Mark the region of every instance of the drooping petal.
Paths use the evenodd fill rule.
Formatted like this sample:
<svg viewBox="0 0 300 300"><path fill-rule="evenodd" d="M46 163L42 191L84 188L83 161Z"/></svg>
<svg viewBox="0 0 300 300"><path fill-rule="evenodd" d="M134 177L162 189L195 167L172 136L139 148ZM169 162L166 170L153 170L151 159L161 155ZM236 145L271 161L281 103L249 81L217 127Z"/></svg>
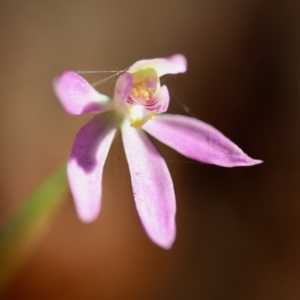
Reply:
<svg viewBox="0 0 300 300"><path fill-rule="evenodd" d="M165 85L161 87L156 96L155 96L144 104L145 108L150 111L153 112L158 113L162 113L166 111L169 105L169 98L170 100L168 89Z"/></svg>
<svg viewBox="0 0 300 300"><path fill-rule="evenodd" d="M87 113L97 113L102 112L106 110L111 109L111 101L109 97L98 92L83 78L74 72L65 72L58 78L54 82L54 89L56 94L62 105L68 113L75 115L79 115Z"/></svg>
<svg viewBox="0 0 300 300"><path fill-rule="evenodd" d="M133 86L133 78L131 74L127 72L121 74L118 78L116 82L114 93L114 103L115 107L120 113L124 114L128 114L129 112L126 100Z"/></svg>
<svg viewBox="0 0 300 300"><path fill-rule="evenodd" d="M186 57L180 54L177 54L167 58L147 59L138 61L131 66L128 71L128 72L133 73L137 71L142 69L153 68L155 69L159 77L160 77L166 74L175 74L182 73L186 72L187 66L187 62Z"/></svg>
<svg viewBox="0 0 300 300"><path fill-rule="evenodd" d="M80 218L84 222L91 222L98 216L101 205L102 183L102 175L104 164L116 130L110 113L106 113L97 115L80 130L76 137L68 164L67 169L68 177L71 190L74 199L77 212Z"/></svg>
<svg viewBox="0 0 300 300"><path fill-rule="evenodd" d="M150 238L160 246L167 249L171 247L174 241L176 232L175 223L175 218L176 208L174 190L172 180L165 162L155 147L143 131L139 129L135 129L129 126L126 122L122 127L122 135L124 147L129 167L131 178L134 197L137 209L143 225Z"/></svg>
<svg viewBox="0 0 300 300"><path fill-rule="evenodd" d="M163 143L169 146L185 156L198 161L217 165L225 167L248 166L255 165L261 163L261 160L252 159L247 155L236 145L215 128L201 121L188 117L177 115L162 114L155 117L155 119L148 121L142 128Z"/></svg>

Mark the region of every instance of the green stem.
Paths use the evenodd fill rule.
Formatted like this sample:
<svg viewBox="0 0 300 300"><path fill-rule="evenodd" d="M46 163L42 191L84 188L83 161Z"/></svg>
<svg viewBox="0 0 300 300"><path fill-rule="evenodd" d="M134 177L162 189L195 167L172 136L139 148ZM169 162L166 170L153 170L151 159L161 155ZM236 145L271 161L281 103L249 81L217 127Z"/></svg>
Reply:
<svg viewBox="0 0 300 300"><path fill-rule="evenodd" d="M65 193L67 189L67 182L65 169L65 165L57 171L39 187L32 194L24 203L14 217L4 225L0 232L0 294L10 282L19 269L26 261L45 232L51 220L53 215L62 204L65 197Z"/></svg>

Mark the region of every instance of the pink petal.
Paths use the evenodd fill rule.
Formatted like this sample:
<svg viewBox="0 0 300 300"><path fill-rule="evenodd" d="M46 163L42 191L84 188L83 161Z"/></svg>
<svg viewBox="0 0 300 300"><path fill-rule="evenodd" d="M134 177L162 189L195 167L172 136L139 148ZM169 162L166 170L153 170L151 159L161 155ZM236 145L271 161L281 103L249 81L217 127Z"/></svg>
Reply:
<svg viewBox="0 0 300 300"><path fill-rule="evenodd" d="M116 82L114 94L114 104L117 110L122 113L125 114L129 113L127 104L126 103L127 98L133 86L133 78L131 74L127 72L121 74L118 78Z"/></svg>
<svg viewBox="0 0 300 300"><path fill-rule="evenodd" d="M131 176L133 192L137 209L142 222L145 229L150 238L157 244L162 247L167 249L171 247L174 241L176 232L175 221L176 206L173 185L166 163L152 143L142 130L130 127L127 123L122 126L122 138Z"/></svg>
<svg viewBox="0 0 300 300"><path fill-rule="evenodd" d="M80 219L84 222L91 222L98 216L101 204L102 184L102 175L104 164L116 130L111 118L111 114L105 114L97 115L83 127L81 128L76 137L68 164L67 169L68 177L71 190L74 198L76 209Z"/></svg>
<svg viewBox="0 0 300 300"><path fill-rule="evenodd" d="M83 78L74 72L65 72L58 78L54 82L54 89L56 94L62 105L69 114L79 115L87 113L98 113L110 109L110 101L109 97L99 93Z"/></svg>
<svg viewBox="0 0 300 300"><path fill-rule="evenodd" d="M133 73L137 71L142 69L153 68L155 69L159 77L160 77L166 74L175 74L182 73L186 72L187 68L187 62L185 56L184 56L180 54L177 54L167 58L147 59L138 61L131 66L128 71L128 72Z"/></svg>
<svg viewBox="0 0 300 300"><path fill-rule="evenodd" d="M261 160L252 159L248 156L236 145L227 138L215 128L201 121L188 117L176 115L171 115L166 114L157 116L152 120L147 122L142 128L152 135L163 143L169 146L184 155L190 158L201 162L213 164L225 167L246 166L256 165L262 162Z"/></svg>
<svg viewBox="0 0 300 300"><path fill-rule="evenodd" d="M165 85L161 87L159 91L155 97L149 100L144 104L145 108L149 110L150 111L154 111L157 113L161 113L165 112L168 108L169 104L169 98L170 100L168 89Z"/></svg>

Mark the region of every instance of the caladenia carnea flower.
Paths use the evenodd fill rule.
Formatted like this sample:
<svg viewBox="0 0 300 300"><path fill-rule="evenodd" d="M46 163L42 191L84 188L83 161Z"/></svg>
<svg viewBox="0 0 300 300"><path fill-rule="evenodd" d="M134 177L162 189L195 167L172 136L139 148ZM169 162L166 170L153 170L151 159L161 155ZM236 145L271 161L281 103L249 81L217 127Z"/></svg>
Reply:
<svg viewBox="0 0 300 300"><path fill-rule="evenodd" d="M66 111L71 114L78 115L89 113L96 113L95 117L86 124L77 134L67 167L67 172L70 186L79 218L84 222L91 222L98 216L101 206L102 184L102 176L104 164L112 142L117 130L121 130L123 143L131 177L132 186L136 207L142 223L149 237L158 245L167 249L171 247L174 241L176 233L175 217L176 207L174 190L172 180L165 161L148 137L147 133L189 158L205 163L213 164L225 167L250 166L261 163L261 161L250 158L237 146L212 126L196 119L180 115L162 114L167 110L169 103L169 96L168 89L165 85L161 86L160 77L166 74L173 74L184 73L188 67L184 55L177 54L168 58L151 59L138 61L120 75L116 82L113 100L99 93L84 79L75 72L67 72L63 74L55 81L54 86L56 94Z"/></svg>

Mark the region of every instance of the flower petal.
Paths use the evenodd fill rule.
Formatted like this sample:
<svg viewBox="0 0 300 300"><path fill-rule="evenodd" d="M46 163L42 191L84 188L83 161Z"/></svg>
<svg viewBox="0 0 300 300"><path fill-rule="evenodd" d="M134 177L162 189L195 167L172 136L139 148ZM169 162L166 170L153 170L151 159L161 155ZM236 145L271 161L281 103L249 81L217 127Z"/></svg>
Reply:
<svg viewBox="0 0 300 300"><path fill-rule="evenodd" d="M74 72L65 72L58 78L54 82L54 89L57 96L63 106L68 113L75 115L79 115L87 113L97 113L102 112L111 108L110 103L111 101L108 96L99 93L83 78Z"/></svg>
<svg viewBox="0 0 300 300"><path fill-rule="evenodd" d="M159 140L163 143L171 147L180 153L190 158L197 160L201 162L213 164L225 167L246 166L256 165L262 162L261 160L252 159L248 156L236 145L215 128L201 121L188 117L176 115L163 114L155 117L155 119L148 121L142 128Z"/></svg>
<svg viewBox="0 0 300 300"><path fill-rule="evenodd" d="M176 232L175 221L176 205L173 184L169 171L164 160L150 140L142 130L131 128L127 122L122 127L122 138L131 176L133 192L137 209L144 227L150 238L157 244L162 247L167 249L171 247L174 241Z"/></svg>
<svg viewBox="0 0 300 300"><path fill-rule="evenodd" d="M165 85L163 86L162 86L156 96L151 99L144 104L145 108L150 111L153 112L158 113L162 113L166 111L168 109L170 96L169 95L168 89Z"/></svg>
<svg viewBox="0 0 300 300"><path fill-rule="evenodd" d="M91 222L98 216L101 204L102 184L102 175L104 164L116 130L110 113L104 113L106 114L97 115L83 127L81 129L78 133L75 140L67 168L68 177L71 190L74 198L76 209L80 219L84 222Z"/></svg>
<svg viewBox="0 0 300 300"><path fill-rule="evenodd" d="M116 109L121 113L126 114L129 112L126 100L133 86L133 78L131 74L127 72L121 74L118 78L116 82L114 94L114 104Z"/></svg>
<svg viewBox="0 0 300 300"><path fill-rule="evenodd" d="M138 61L131 66L128 71L128 72L133 73L137 71L142 69L153 68L155 69L159 77L160 77L166 74L175 74L182 73L186 72L187 68L187 62L186 57L180 54L177 54L167 58L147 59Z"/></svg>

